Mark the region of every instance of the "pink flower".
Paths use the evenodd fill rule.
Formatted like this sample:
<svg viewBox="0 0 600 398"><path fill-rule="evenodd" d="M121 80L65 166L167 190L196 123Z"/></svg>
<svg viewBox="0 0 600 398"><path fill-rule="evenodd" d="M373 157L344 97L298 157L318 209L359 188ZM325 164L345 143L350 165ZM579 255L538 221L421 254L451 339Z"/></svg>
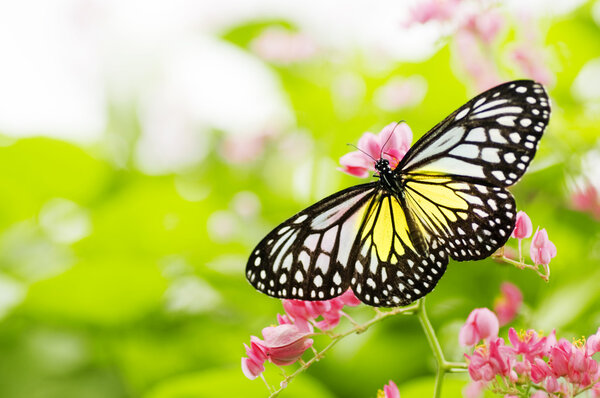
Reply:
<svg viewBox="0 0 600 398"><path fill-rule="evenodd" d="M274 364L279 366L292 364L298 360L306 350L312 346L313 340L307 337L313 334L300 331L296 325L285 323L289 321L288 317L278 315L278 319L282 324L265 328L262 331L264 341L255 336L251 336L251 343L250 347L244 344L248 357L242 358L241 363L242 370L245 376L251 380L256 378L265 370L264 363L267 359Z"/></svg>
<svg viewBox="0 0 600 398"><path fill-rule="evenodd" d="M494 10L489 10L487 11L478 13L474 13L468 16L463 27L472 31L485 43L491 43L497 36L504 24L504 19L501 14Z"/></svg>
<svg viewBox="0 0 600 398"><path fill-rule="evenodd" d="M518 287L513 284L505 281L501 286L501 297L495 301L494 312L497 314L500 326L504 326L514 319L520 308L523 302L523 296Z"/></svg>
<svg viewBox="0 0 600 398"><path fill-rule="evenodd" d="M301 332L295 325L282 325L267 327L262 330L264 340L262 347L269 361L279 366L292 364L298 360L306 350L312 346L313 340L307 337L312 333Z"/></svg>
<svg viewBox="0 0 600 398"><path fill-rule="evenodd" d="M586 349L589 355L592 355L598 352L600 352L600 328L598 328L598 331L593 335L588 338L586 342Z"/></svg>
<svg viewBox="0 0 600 398"><path fill-rule="evenodd" d="M531 366L531 380L535 383L539 383L543 381L548 377L553 378L552 372L550 368L546 362L539 358L535 358Z"/></svg>
<svg viewBox="0 0 600 398"><path fill-rule="evenodd" d="M564 339L560 339L558 343L551 349L550 354L549 361L553 374L557 377L565 377L570 383L579 385L585 388L600 377L598 362L595 361L583 346L576 346Z"/></svg>
<svg viewBox="0 0 600 398"><path fill-rule="evenodd" d="M251 346L249 347L245 344L244 344L248 358L242 358L241 362L242 370L244 374L248 379L252 380L259 376L265 369L264 366L264 362L266 361L267 357L260 344L256 340L260 341L259 339L252 335L251 340Z"/></svg>
<svg viewBox="0 0 600 398"><path fill-rule="evenodd" d="M468 370L472 380L488 382L493 380L498 375L504 377L509 377L511 381L517 380L518 376L512 368L512 363L514 360L511 356L512 354L510 348L505 346L502 338L491 339L488 345L476 348L472 356L465 355L468 361Z"/></svg>
<svg viewBox="0 0 600 398"><path fill-rule="evenodd" d="M540 358L544 356L546 345L546 337L541 337L532 329L526 331L519 336L514 328L510 328L508 334L509 340L514 348L513 349L514 353L518 355L523 355L528 361L533 362L536 357Z"/></svg>
<svg viewBox="0 0 600 398"><path fill-rule="evenodd" d="M528 215L524 211L519 211L516 216L516 220L515 227L511 236L514 238L521 239L529 238L532 233L532 223Z"/></svg>
<svg viewBox="0 0 600 398"><path fill-rule="evenodd" d="M414 24L422 24L431 21L446 21L452 19L457 13L457 7L460 0L429 0L416 3L415 6L410 9L410 15L405 24L408 27Z"/></svg>
<svg viewBox="0 0 600 398"><path fill-rule="evenodd" d="M383 128L378 135L368 132L361 137L358 143L359 150L348 153L340 158L340 163L342 166L339 170L351 175L363 178L368 177L371 172L375 171L375 161L382 157L388 160L392 169L396 167L409 148L412 140L412 132L410 128L405 122L400 123L392 123Z"/></svg>
<svg viewBox="0 0 600 398"><path fill-rule="evenodd" d="M308 331L311 326L309 322L320 317L323 319L316 323L317 327L322 330L329 330L335 327L339 322L343 313L341 310L345 305L350 306L356 306L360 304L360 300L355 296L351 289L349 289L341 295L331 300L319 301L283 300L283 306L287 314L301 330Z"/></svg>
<svg viewBox="0 0 600 398"><path fill-rule="evenodd" d="M384 386L383 391L381 390L378 391L377 398L400 398L400 395L399 390L396 384L391 380L390 380L388 384Z"/></svg>
<svg viewBox="0 0 600 398"><path fill-rule="evenodd" d="M575 210L588 212L592 214L595 218L600 220L600 197L596 188L592 184L588 184L582 188L577 190L571 194L571 202L572 206Z"/></svg>
<svg viewBox="0 0 600 398"><path fill-rule="evenodd" d="M459 335L459 341L462 346L472 346L476 344L481 340L490 338L497 337L499 329L499 323L495 314L487 308L479 308L473 310L469 315L466 322L461 329Z"/></svg>
<svg viewBox="0 0 600 398"><path fill-rule="evenodd" d="M535 233L531 243L530 250L530 254L531 258L536 265L548 265L552 258L556 257L557 251L556 246L548 239L548 235L545 229L539 230L539 227Z"/></svg>

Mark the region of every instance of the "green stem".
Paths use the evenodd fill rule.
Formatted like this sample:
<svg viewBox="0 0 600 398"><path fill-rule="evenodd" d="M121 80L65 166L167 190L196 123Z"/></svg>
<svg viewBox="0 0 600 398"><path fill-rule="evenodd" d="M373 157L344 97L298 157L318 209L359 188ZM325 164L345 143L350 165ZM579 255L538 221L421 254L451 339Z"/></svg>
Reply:
<svg viewBox="0 0 600 398"><path fill-rule="evenodd" d="M425 304L425 298L421 298L419 301L416 313L432 350L437 363L437 370L433 397L437 398L441 397L441 393L444 377L446 373L453 373L464 372L467 368L467 364L462 362L449 362L445 360L442 348L438 340L432 325L427 315Z"/></svg>

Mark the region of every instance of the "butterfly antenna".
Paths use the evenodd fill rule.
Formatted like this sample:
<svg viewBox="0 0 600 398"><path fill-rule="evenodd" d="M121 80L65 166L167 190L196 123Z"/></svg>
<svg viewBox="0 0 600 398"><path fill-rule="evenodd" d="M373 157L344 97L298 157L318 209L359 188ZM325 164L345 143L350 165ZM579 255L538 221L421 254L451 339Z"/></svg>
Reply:
<svg viewBox="0 0 600 398"><path fill-rule="evenodd" d="M352 147L353 147L359 151L363 153L376 162L377 160L375 159L369 154L363 150L359 148L356 145L349 143L346 144Z"/></svg>
<svg viewBox="0 0 600 398"><path fill-rule="evenodd" d="M381 158L384 153L390 155L387 153L383 152L383 151L385 147L386 146L398 125L399 125L404 122L405 122L404 118L403 120L398 121L390 133L384 144L381 148L380 157Z"/></svg>

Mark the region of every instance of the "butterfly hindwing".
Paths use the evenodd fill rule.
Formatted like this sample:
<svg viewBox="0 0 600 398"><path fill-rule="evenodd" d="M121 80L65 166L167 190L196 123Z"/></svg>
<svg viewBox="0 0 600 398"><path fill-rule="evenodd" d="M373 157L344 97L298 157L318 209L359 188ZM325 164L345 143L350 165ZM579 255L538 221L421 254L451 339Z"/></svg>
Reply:
<svg viewBox="0 0 600 398"><path fill-rule="evenodd" d="M461 178L486 185L494 185L503 187L513 185L524 173L536 152L538 143L548 122L550 109L548 96L540 84L529 80L521 80L500 85L477 96L458 109L436 126L413 146L402 160L396 170L403 174L435 174L454 175Z"/></svg>
<svg viewBox="0 0 600 398"><path fill-rule="evenodd" d="M365 222L361 231L359 243L350 257L355 261L351 285L356 296L362 301L373 306L393 306L406 305L431 291L446 270L448 259L446 251L439 245L437 240L431 237L424 241L430 251L425 255L416 249L409 236L409 224L399 199L392 194L382 193L373 199L367 211Z"/></svg>
<svg viewBox="0 0 600 398"><path fill-rule="evenodd" d="M514 227L516 214L514 198L505 188L461 181L451 177L415 176L406 181L404 193L407 207L417 221L417 230L425 236L433 236L454 260L460 261L483 259L491 255L508 240Z"/></svg>
<svg viewBox="0 0 600 398"><path fill-rule="evenodd" d="M362 221L367 203L377 193L378 183L370 183L349 188L326 198L297 214L281 224L270 233L258 244L247 263L246 272L247 278L256 289L274 297L310 300L323 300L335 297L347 290L350 284L350 275L352 271L348 260Z"/></svg>

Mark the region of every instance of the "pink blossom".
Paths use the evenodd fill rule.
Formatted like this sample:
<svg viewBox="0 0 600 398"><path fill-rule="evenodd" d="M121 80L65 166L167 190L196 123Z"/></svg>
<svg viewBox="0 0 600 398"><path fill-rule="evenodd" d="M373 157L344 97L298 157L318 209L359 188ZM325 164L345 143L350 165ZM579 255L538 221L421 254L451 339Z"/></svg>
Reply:
<svg viewBox="0 0 600 398"><path fill-rule="evenodd" d="M250 347L244 344L248 357L242 358L241 363L242 371L246 377L252 380L259 376L265 370L264 363L267 359L275 365L288 365L292 364L298 360L306 350L312 346L313 340L308 338L312 333L300 331L296 325L287 323L290 318L278 316L278 319L282 324L265 328L262 331L264 341L255 336L251 336L251 343Z"/></svg>
<svg viewBox="0 0 600 398"><path fill-rule="evenodd" d="M549 393L553 393L558 391L562 388L561 387L556 377L551 376L547 377L544 383L544 387Z"/></svg>
<svg viewBox="0 0 600 398"><path fill-rule="evenodd" d="M532 233L532 224L531 220L527 214L523 211L519 211L516 216L515 228L514 229L511 236L514 238L521 239L529 238Z"/></svg>
<svg viewBox="0 0 600 398"><path fill-rule="evenodd" d="M510 349L504 345L504 340L501 338L491 339L488 345L477 347L472 356L465 355L468 361L468 370L472 380L488 382L493 380L497 375L510 378L512 381L518 378L512 367L512 361Z"/></svg>
<svg viewBox="0 0 600 398"><path fill-rule="evenodd" d="M412 140L412 132L409 126L405 122L399 123L392 123L383 128L378 135L368 132L361 137L358 143L359 150L348 153L340 158L340 163L342 167L337 169L348 174L363 178L368 177L371 172L375 171L375 161L382 157L388 160L392 169L396 167L409 148Z"/></svg>
<svg viewBox="0 0 600 398"><path fill-rule="evenodd" d="M458 10L457 6L461 0L427 0L416 3L415 6L410 9L410 15L405 24L408 27L414 24L422 24L431 21L446 21L452 19L456 14Z"/></svg>
<svg viewBox="0 0 600 398"><path fill-rule="evenodd" d="M462 346L472 346L476 344L481 340L490 338L497 337L499 329L499 325L497 317L493 312L486 308L479 308L473 310L469 315L459 334L459 341Z"/></svg>
<svg viewBox="0 0 600 398"><path fill-rule="evenodd" d="M277 365L289 365L297 361L307 349L312 346L313 340L307 337L312 333L301 332L295 325L283 324L285 325L272 326L264 328L262 332L264 339L262 347L269 361Z"/></svg>
<svg viewBox="0 0 600 398"><path fill-rule="evenodd" d="M501 286L501 297L495 301L494 312L497 314L500 326L504 326L514 319L520 308L523 302L523 296L518 287L513 284L505 281Z"/></svg>
<svg viewBox="0 0 600 398"><path fill-rule="evenodd" d="M503 16L495 10L490 10L478 13L474 13L468 16L463 26L463 29L468 29L475 33L482 41L489 44L497 37L505 22Z"/></svg>
<svg viewBox="0 0 600 398"><path fill-rule="evenodd" d="M543 381L548 377L553 378L552 372L550 368L546 362L539 358L535 358L531 366L530 375L531 373L531 380L535 383L539 383Z"/></svg>
<svg viewBox="0 0 600 398"><path fill-rule="evenodd" d="M542 357L544 354L546 346L546 337L541 337L532 329L528 330L520 335L516 332L514 328L510 328L508 334L509 340L513 347L514 354L523 355L528 361L533 362L536 357Z"/></svg>
<svg viewBox="0 0 600 398"><path fill-rule="evenodd" d="M586 349L589 355L592 355L598 352L600 352L600 328L598 328L598 331L593 335L588 338L586 342Z"/></svg>
<svg viewBox="0 0 600 398"><path fill-rule="evenodd" d="M558 343L551 349L550 354L549 363L555 377L565 377L570 383L579 385L583 387L587 387L593 382L597 380L600 375L598 364L589 354L584 347L574 345L564 339L560 339Z"/></svg>
<svg viewBox="0 0 600 398"><path fill-rule="evenodd" d="M548 239L548 235L545 229L539 230L539 227L535 233L531 243L530 250L530 254L531 258L536 265L548 265L552 258L556 257L557 251L556 246Z"/></svg>
<svg viewBox="0 0 600 398"><path fill-rule="evenodd" d="M302 330L306 331L311 320L315 320L320 317L323 319L315 323L320 330L329 330L335 327L339 322L343 313L341 311L344 306L356 306L360 304L360 300L355 296L351 289L349 289L341 295L331 300L319 301L283 300L283 306L286 313Z"/></svg>
<svg viewBox="0 0 600 398"><path fill-rule="evenodd" d="M571 204L574 209L580 211L588 212L592 214L596 219L600 220L600 197L596 188L592 184L587 184L586 186L573 192L571 196Z"/></svg>
<svg viewBox="0 0 600 398"><path fill-rule="evenodd" d="M245 376L251 380L255 379L257 377L265 370L264 365L265 360L266 361L267 357L260 343L259 345L260 340L253 335L251 338L251 345L249 348L245 343L244 345L248 358L242 358L241 362L242 370Z"/></svg>
<svg viewBox="0 0 600 398"><path fill-rule="evenodd" d="M388 384L384 385L383 390L383 391L379 390L377 397L380 398L400 398L400 395L399 390L396 384L391 380L390 380Z"/></svg>

